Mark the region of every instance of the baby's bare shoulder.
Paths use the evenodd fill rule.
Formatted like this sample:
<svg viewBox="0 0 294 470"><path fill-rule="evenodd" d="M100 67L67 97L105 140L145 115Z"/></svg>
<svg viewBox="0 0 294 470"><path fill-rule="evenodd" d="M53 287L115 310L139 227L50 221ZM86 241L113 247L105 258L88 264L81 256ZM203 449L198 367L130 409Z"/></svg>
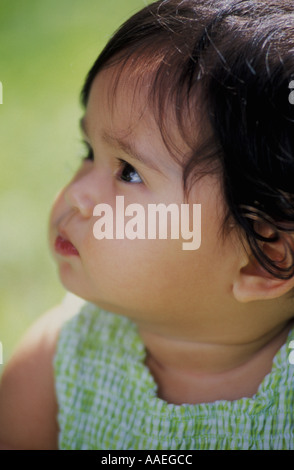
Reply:
<svg viewBox="0 0 294 470"><path fill-rule="evenodd" d="M0 448L27 449L57 449L58 428L57 419L57 407L54 382L53 359L60 329L64 322L73 315L73 310L65 302L40 317L24 336L18 347L4 370L0 385Z"/></svg>

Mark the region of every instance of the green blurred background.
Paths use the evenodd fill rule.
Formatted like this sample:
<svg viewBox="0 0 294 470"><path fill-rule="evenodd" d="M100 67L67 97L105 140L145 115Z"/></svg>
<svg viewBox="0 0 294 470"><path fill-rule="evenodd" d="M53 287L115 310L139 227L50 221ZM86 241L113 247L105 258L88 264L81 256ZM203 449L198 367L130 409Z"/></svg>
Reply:
<svg viewBox="0 0 294 470"><path fill-rule="evenodd" d="M0 218L1 222L0 239L0 339L3 349L3 361L5 365L24 330L41 314L61 301L65 293L59 282L57 272L47 246L47 222L51 205L57 192L71 177L80 162L81 148L78 122L83 113L79 103L79 93L87 72L105 43L117 27L133 13L151 1L145 0L49 0L0 0L0 80L3 86L3 102L0 106L0 134L1 156L0 191ZM4 368L0 364L0 374Z"/></svg>

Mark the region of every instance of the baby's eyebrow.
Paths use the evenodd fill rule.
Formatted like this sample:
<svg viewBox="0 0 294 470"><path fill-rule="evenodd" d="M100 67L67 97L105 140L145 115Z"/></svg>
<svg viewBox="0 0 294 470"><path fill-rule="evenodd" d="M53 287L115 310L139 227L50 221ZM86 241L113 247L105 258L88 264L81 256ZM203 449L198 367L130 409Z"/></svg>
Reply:
<svg viewBox="0 0 294 470"><path fill-rule="evenodd" d="M159 167L148 157L139 152L132 143L113 135L106 131L102 131L102 137L103 141L112 146L114 146L121 150L128 155L133 159L138 161L142 163L146 166L156 171L160 172ZM80 121L80 127L83 134L88 137L86 122L83 117Z"/></svg>
<svg viewBox="0 0 294 470"><path fill-rule="evenodd" d="M151 169L156 171L160 171L157 165L148 157L139 152L132 143L116 136L110 135L108 132L104 131L102 136L104 141L108 144L116 147L121 150L133 159L140 162Z"/></svg>

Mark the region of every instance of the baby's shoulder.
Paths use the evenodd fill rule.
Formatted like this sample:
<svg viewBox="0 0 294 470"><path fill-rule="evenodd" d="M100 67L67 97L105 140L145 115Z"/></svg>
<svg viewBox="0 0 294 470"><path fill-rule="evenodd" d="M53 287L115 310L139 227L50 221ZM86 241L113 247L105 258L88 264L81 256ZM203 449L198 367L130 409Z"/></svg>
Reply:
<svg viewBox="0 0 294 470"><path fill-rule="evenodd" d="M42 315L25 334L17 348L4 370L0 385L0 445L5 448L22 449L52 449L57 448L58 427L57 420L57 405L55 395L53 360L60 331L64 323L75 314L76 306L67 299L66 301Z"/></svg>

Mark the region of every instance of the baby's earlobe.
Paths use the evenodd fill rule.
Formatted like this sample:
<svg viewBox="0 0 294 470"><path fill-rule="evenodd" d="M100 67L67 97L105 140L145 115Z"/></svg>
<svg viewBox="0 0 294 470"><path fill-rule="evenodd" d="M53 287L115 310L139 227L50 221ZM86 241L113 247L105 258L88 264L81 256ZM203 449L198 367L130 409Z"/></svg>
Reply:
<svg viewBox="0 0 294 470"><path fill-rule="evenodd" d="M247 258L247 263L242 266L233 284L233 294L236 299L241 302L247 302L259 300L274 299L286 294L294 288L294 275L288 279L280 278L270 273L252 254ZM272 243L264 242L263 246L264 254L274 263L281 268L287 268L293 265L293 253L288 243L282 238Z"/></svg>

